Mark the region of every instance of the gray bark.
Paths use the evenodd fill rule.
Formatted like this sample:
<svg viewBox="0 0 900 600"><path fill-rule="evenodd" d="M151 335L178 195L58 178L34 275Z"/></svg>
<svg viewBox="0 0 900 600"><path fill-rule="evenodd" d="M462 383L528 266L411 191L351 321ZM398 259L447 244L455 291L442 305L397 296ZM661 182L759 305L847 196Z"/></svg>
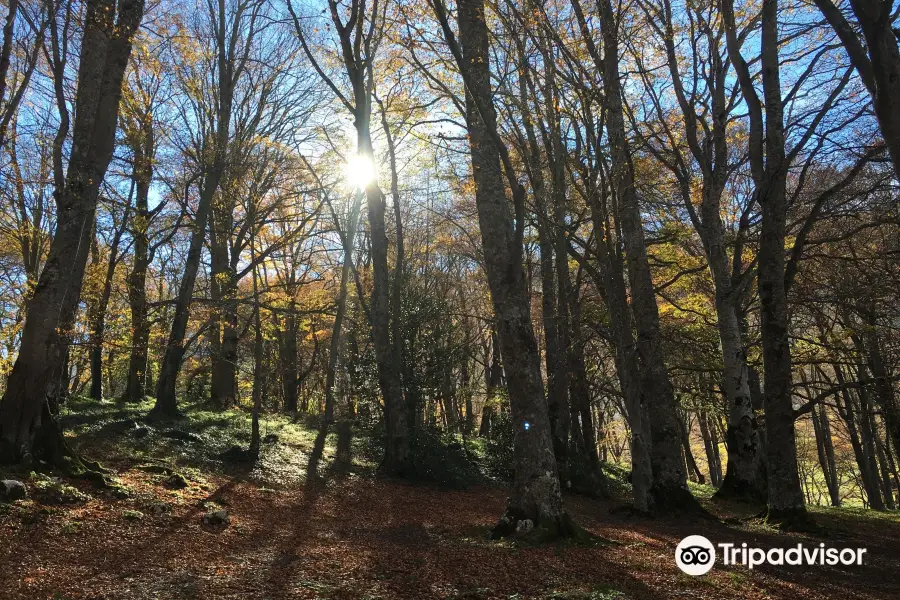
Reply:
<svg viewBox="0 0 900 600"><path fill-rule="evenodd" d="M65 359L81 291L100 186L112 157L123 77L129 60L133 37L142 17L144 6L142 0L123 0L116 5L108 0L89 0L86 9L75 105L76 111L70 160L64 183L56 188L57 226L48 258L28 307L20 351L8 380L6 390L0 403L0 462L15 462L32 453L57 453L64 444L46 406L48 387ZM43 427L53 437L41 448L34 442Z"/></svg>
<svg viewBox="0 0 900 600"><path fill-rule="evenodd" d="M530 299L523 266L524 190L516 180L509 157L498 134L490 77L488 28L485 19L484 0L460 0L457 5L460 46L456 42L442 0L432 0L432 5L465 82L466 90L466 118L478 215L488 283L495 312L513 423L516 430L514 449L515 478L505 514L494 531L495 537L515 533L518 522L526 520L557 535L571 534L571 522L563 507L550 427L540 370L540 359L531 321ZM516 213L514 222L507 203L501 161L511 190Z"/></svg>
<svg viewBox="0 0 900 600"><path fill-rule="evenodd" d="M623 235L637 339L637 351L640 358L640 386L649 417L650 439L650 458L653 475L651 494L654 510L699 508L687 488L675 398L665 361L659 327L659 315L649 264L633 170L626 134L619 64L617 19L610 0L599 0L604 53L603 79L606 93L607 126L612 164L612 186L619 205L618 216Z"/></svg>

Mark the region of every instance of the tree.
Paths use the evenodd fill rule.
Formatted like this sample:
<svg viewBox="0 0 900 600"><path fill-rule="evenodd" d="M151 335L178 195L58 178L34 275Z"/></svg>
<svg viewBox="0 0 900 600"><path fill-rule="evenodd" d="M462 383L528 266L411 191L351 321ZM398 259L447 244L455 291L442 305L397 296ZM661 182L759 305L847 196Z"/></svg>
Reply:
<svg viewBox="0 0 900 600"><path fill-rule="evenodd" d="M89 0L86 8L75 107L72 150L64 184L56 190L57 226L48 257L29 305L20 351L0 404L0 461L15 462L32 455L58 464L69 453L55 425L46 398L46 392L66 353L82 285L100 186L113 153L121 89L135 33L141 21L144 5L141 0L122 0L117 4L108 0Z"/></svg>
<svg viewBox="0 0 900 600"><path fill-rule="evenodd" d="M900 51L894 22L897 15L892 2L880 2L876 0L851 0L849 4L862 35L861 37L848 20L843 11L830 0L813 0L834 30L873 100L873 108L893 163L896 176L900 179L900 98Z"/></svg>
<svg viewBox="0 0 900 600"><path fill-rule="evenodd" d="M457 3L459 43L452 29L442 0L433 0L431 4L464 83L466 91L465 111L480 231L485 253L485 267L496 317L504 370L507 377L513 423L516 429L514 458L515 480L505 513L492 534L501 537L516 532L526 520L556 536L572 535L575 529L563 506L539 364L539 356L530 318L530 307L523 269L523 249L525 189L518 182L507 150L498 133L495 108L492 99L487 24L483 0L464 0ZM510 214L503 177L512 194L515 219Z"/></svg>
<svg viewBox="0 0 900 600"><path fill-rule="evenodd" d="M388 245L385 223L385 197L374 174L364 186L367 203L367 212L370 234L373 287L371 305L371 321L379 384L383 396L386 431L386 445L382 468L386 473L401 476L411 473L410 455L411 429L413 424L403 394L399 361L401 355L395 347L400 341L391 339L391 292L389 284ZM356 131L356 154L359 158L354 168L374 170L374 156L371 127L372 101L374 82L374 61L383 34L384 18L376 1L369 9L365 0L351 0L348 8L349 14L343 17L338 2L329 0L328 5L331 24L335 29L342 65L350 85L349 95L342 91L324 71L311 51L299 19L290 2L288 2L296 33L306 55L323 81L353 118L353 124Z"/></svg>

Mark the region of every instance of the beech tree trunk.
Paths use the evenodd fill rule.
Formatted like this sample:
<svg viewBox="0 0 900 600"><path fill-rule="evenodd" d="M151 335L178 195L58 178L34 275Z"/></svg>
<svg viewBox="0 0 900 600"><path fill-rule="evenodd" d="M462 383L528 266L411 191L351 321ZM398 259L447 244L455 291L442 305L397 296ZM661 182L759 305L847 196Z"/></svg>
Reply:
<svg viewBox="0 0 900 600"><path fill-rule="evenodd" d="M76 96L72 148L64 185L55 192L57 204L57 225L48 258L28 307L20 350L0 404L0 462L16 462L29 455L56 461L64 444L46 406L48 387L64 362L82 286L100 187L113 153L122 82L131 51L133 37L142 17L144 5L141 0L121 0L117 5L109 0L87 0ZM42 427L53 434L54 443L36 443Z"/></svg>
<svg viewBox="0 0 900 600"><path fill-rule="evenodd" d="M719 487L722 483L721 460L715 426L711 426L708 421L708 417L705 411L701 410L698 413L698 422L702 437L710 476L710 483L715 487Z"/></svg>
<svg viewBox="0 0 900 600"><path fill-rule="evenodd" d="M767 494L764 463L762 455L757 418L753 408L746 355L743 344L740 325L732 297L723 282L716 284L718 326L723 358L723 386L728 407L726 436L727 458L726 473L717 493L717 497L737 497L759 502L765 502Z"/></svg>
<svg viewBox="0 0 900 600"><path fill-rule="evenodd" d="M235 302L236 286L236 274L231 259L229 248L233 219L234 202L224 192L214 197L210 215L211 295L213 303L213 316L211 320L212 366L210 385L210 403L223 410L236 405L237 375L237 349L238 339L237 306Z"/></svg>
<svg viewBox="0 0 900 600"><path fill-rule="evenodd" d="M209 16L215 35L218 84L217 88L218 98L215 117L215 134L207 146L204 141L203 154L211 154L207 162L201 164L203 171L197 210L194 216L193 229L175 307L175 312L156 388L156 403L151 413L156 416L166 417L177 414L176 385L185 351L184 345L190 312L190 306L214 198L225 171L235 88L237 80L242 74L247 54L252 46L251 39L241 41L244 60L228 49L236 46L242 32L237 22L241 17L237 16L233 27L226 26L227 15L220 5L218 11L211 8Z"/></svg>
<svg viewBox="0 0 900 600"><path fill-rule="evenodd" d="M457 45L442 0L433 0L432 4L466 85L466 118L479 224L485 259L485 269L497 322L499 340L510 399L511 416L516 430L514 446L514 482L505 513L494 530L494 537L510 535L525 521L554 535L566 535L572 532L572 524L563 506L540 367L540 358L531 320L530 299L523 266L524 190L517 182L498 132L491 87L488 28L485 18L484 0L461 0L456 3L460 44ZM501 161L511 189L517 217L514 221L507 201Z"/></svg>
<svg viewBox="0 0 900 600"><path fill-rule="evenodd" d="M325 385L325 410L324 421L326 425L334 421L334 390L341 343L342 325L346 310L347 288L353 263L353 249L359 222L363 193L359 191L351 208L345 229L341 236L341 240L344 247L344 254L342 266L339 292L335 316L330 343ZM338 216L333 213L336 221Z"/></svg>
<svg viewBox="0 0 900 600"><path fill-rule="evenodd" d="M370 235L373 276L373 290L371 300L371 313L374 345L379 384L384 403L386 434L385 454L381 469L390 474L401 477L410 474L410 437L411 423L404 397L400 379L401 373L391 338L391 310L388 262L388 243L385 224L385 197L376 181L371 181L365 190ZM370 109L368 96L357 95L357 109L356 120L358 153L363 156L373 156L369 125Z"/></svg>
<svg viewBox="0 0 900 600"><path fill-rule="evenodd" d="M729 57L736 71L749 116L749 154L756 195L761 208L762 220L758 257L758 286L761 306L760 310L764 373L764 404L766 435L766 471L768 487L768 513L771 520L788 525L801 524L808 519L797 464L794 416L791 397L792 375L785 261L785 246L787 207L786 186L788 168L785 145L784 116L778 47L778 0L763 0L761 15L761 60L764 107L756 91L747 64L741 54L735 20L733 0L723 0L721 5Z"/></svg>
<svg viewBox="0 0 900 600"><path fill-rule="evenodd" d="M571 332L569 350L569 362L571 369L569 383L569 397L572 405L578 413L580 419L581 435L589 461L599 469L599 456L597 446L598 441L591 408L591 399L584 352L585 339L582 332L580 311L581 305L573 292L570 298L570 328Z"/></svg>
<svg viewBox="0 0 900 600"><path fill-rule="evenodd" d="M126 388L124 398L127 402L140 402L145 398L148 363L148 351L150 330L146 291L146 278L150 260L149 239L148 232L150 216L149 205L149 191L152 178L152 168L155 144L152 127L152 116L149 116L150 123L141 133L144 138L133 143L134 163L134 176L136 187L135 211L132 220L132 232L134 252L132 269L128 279L128 297L131 315L132 343L131 347Z"/></svg>
<svg viewBox="0 0 900 600"><path fill-rule="evenodd" d="M126 208L121 226L116 229L110 245L110 253L102 288L99 296L89 311L90 348L91 354L90 364L91 370L91 376L90 397L96 400L103 400L103 347L105 335L105 325L106 313L112 290L112 284L119 258L119 248L122 236L128 223L130 208L130 203Z"/></svg>
<svg viewBox="0 0 900 600"><path fill-rule="evenodd" d="M841 504L838 477L836 467L833 443L827 414L822 404L811 410L811 418L813 423L816 440L818 459L823 472L829 494L831 505L838 508Z"/></svg>
<svg viewBox="0 0 900 600"><path fill-rule="evenodd" d="M289 305L288 313L285 317L283 328L280 333L281 342L279 346L281 369L281 378L284 412L295 413L298 409L298 383L297 338L298 332L295 312L296 306L295 301L292 299Z"/></svg>
<svg viewBox="0 0 900 600"><path fill-rule="evenodd" d="M488 353L485 357L486 373L486 397L482 412L481 422L479 428L479 436L487 437L491 434L492 422L496 412L496 392L503 384L503 370L500 355L499 342L495 328L492 324L491 335L491 342Z"/></svg>
<svg viewBox="0 0 900 600"><path fill-rule="evenodd" d="M197 212L194 217L193 230L184 267L184 271L179 287L172 324L156 387L156 401L151 413L155 416L164 417L173 416L178 413L176 390L177 375L180 371L185 350L184 344L190 312L190 307L194 286L199 269L201 256L214 188L208 186L217 186L220 176L215 178L215 170L206 180L200 194Z"/></svg>
<svg viewBox="0 0 900 600"><path fill-rule="evenodd" d="M619 68L617 19L610 0L599 0L604 51L603 70L607 116L606 126L612 164L612 185L619 204L618 216L622 231L631 293L631 304L637 336L637 349L640 359L640 385L649 418L650 440L650 457L653 476L651 495L654 510L695 509L700 508L687 488L675 397L665 363L660 333L658 308L648 260L638 199L634 183L634 172L625 132L625 122Z"/></svg>

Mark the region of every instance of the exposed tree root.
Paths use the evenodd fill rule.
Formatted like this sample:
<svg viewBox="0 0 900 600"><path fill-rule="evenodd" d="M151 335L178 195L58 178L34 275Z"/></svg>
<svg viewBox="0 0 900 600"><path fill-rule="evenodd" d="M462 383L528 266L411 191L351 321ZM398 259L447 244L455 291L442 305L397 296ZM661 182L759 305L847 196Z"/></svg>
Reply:
<svg viewBox="0 0 900 600"><path fill-rule="evenodd" d="M615 506L609 510L609 514L619 516L624 516L648 519L654 518L653 514L649 512L641 510L632 504L624 504L626 505Z"/></svg>
<svg viewBox="0 0 900 600"><path fill-rule="evenodd" d="M57 421L45 404L41 425L35 433L31 449L31 457L36 460L50 467L56 468L68 477L84 479L90 481L99 488L109 489L119 487L108 479L108 475L112 472L103 467L99 462L89 460L81 456L68 446Z"/></svg>
<svg viewBox="0 0 900 600"><path fill-rule="evenodd" d="M497 540L508 538L521 543L539 545L559 541L564 541L587 545L612 544L613 542L590 533L578 525L566 511L557 517L530 519L520 511L508 507L504 514L490 532L490 539Z"/></svg>
<svg viewBox="0 0 900 600"><path fill-rule="evenodd" d="M177 409L162 408L157 405L149 411L144 421L157 423L162 422L177 421L184 418L184 414Z"/></svg>

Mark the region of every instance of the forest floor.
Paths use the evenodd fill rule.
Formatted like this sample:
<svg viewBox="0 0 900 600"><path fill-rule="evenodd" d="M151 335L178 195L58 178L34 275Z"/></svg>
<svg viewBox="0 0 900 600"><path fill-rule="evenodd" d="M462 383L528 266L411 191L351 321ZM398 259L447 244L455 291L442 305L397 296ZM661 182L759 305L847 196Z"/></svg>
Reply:
<svg viewBox="0 0 900 600"><path fill-rule="evenodd" d="M255 468L228 467L214 457L235 441L246 440L247 415L193 410L174 434L164 428L136 431L144 424L130 421L148 408L83 402L64 420L73 446L113 470L119 489L99 490L86 481L59 480L19 471L0 472L0 477L25 480L30 497L0 507L0 598L5 599L353 599L507 599L604 600L692 598L900 599L900 515L848 509L812 509L823 531L815 536L784 533L750 517L756 508L711 502L707 488L695 488L715 520L647 519L619 509L625 501L601 501L575 496L566 498L568 508L582 527L612 543L592 545L556 544L533 546L487 541L487 533L505 506L505 489L497 484L458 490L377 478L370 463L359 457L347 471L334 469L334 441L329 439L315 478L305 474L316 432L282 418L267 419L262 434L274 434ZM867 548L863 566L764 566L753 569L717 564L709 574L695 578L681 573L674 563L674 550L680 538L699 533L713 540L766 548L804 545ZM228 511L228 525L209 525L202 516L221 508Z"/></svg>

